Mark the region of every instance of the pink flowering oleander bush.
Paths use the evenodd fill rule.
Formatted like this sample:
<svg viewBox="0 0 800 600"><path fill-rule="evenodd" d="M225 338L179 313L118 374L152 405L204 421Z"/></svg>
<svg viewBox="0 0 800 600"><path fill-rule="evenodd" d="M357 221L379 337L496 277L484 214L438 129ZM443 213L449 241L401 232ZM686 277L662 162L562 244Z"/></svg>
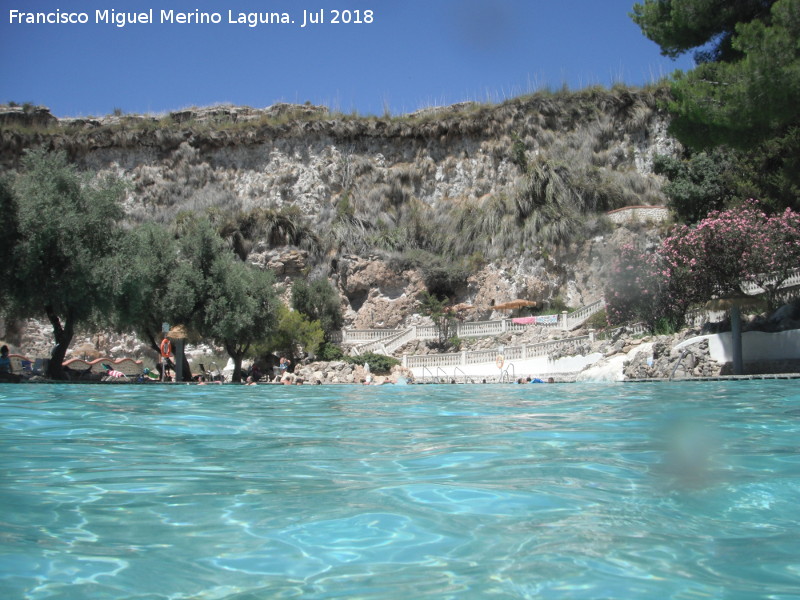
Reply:
<svg viewBox="0 0 800 600"><path fill-rule="evenodd" d="M741 295L743 283L753 283L764 289L770 306L774 306L778 288L800 265L800 215L787 208L783 213L771 216L764 212L757 201L749 200L739 207L711 213L694 227L679 226L663 242L660 251L664 267L663 275L675 283L676 289L692 302L704 302L711 298Z"/></svg>
<svg viewBox="0 0 800 600"><path fill-rule="evenodd" d="M742 284L753 283L764 289L769 305L775 307L779 287L800 265L800 214L787 208L783 213L771 216L764 212L757 201L749 200L739 207L711 213L694 227L680 226L673 229L655 254L642 254L629 245L621 248L614 270L614 278L606 291L607 312L609 323L616 324L639 320L654 328L660 323L668 323L675 328L681 325L686 311L691 304L705 302L715 297L742 295Z"/></svg>

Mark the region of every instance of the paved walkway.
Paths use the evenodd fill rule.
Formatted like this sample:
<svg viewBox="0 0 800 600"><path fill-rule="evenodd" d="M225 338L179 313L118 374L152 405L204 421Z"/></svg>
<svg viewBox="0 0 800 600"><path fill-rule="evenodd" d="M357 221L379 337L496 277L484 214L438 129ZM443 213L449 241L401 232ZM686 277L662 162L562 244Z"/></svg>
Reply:
<svg viewBox="0 0 800 600"><path fill-rule="evenodd" d="M753 380L799 379L800 379L800 373L783 373L781 374L761 374L739 375L720 376L708 377L695 377L675 378L671 379L665 378L635 379L625 379L624 383L643 383L674 382L683 382L690 381L694 382L705 381L730 381Z"/></svg>

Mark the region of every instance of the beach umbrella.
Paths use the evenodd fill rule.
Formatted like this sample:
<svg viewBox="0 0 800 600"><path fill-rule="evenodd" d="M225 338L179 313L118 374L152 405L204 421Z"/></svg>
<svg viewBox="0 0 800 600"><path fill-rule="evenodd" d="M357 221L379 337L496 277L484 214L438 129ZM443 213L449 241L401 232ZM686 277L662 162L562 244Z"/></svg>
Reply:
<svg viewBox="0 0 800 600"><path fill-rule="evenodd" d="M510 301L504 303L498 304L491 308L495 310L499 310L504 311L509 310L513 310L525 307L533 307L538 304L534 301L526 300L522 299L518 299Z"/></svg>

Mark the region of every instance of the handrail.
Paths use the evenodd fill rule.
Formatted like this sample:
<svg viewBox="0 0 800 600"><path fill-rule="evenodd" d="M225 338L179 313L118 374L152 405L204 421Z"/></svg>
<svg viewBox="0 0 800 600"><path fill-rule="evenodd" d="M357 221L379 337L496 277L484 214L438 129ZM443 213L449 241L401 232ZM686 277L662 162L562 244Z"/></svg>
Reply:
<svg viewBox="0 0 800 600"><path fill-rule="evenodd" d="M602 298L590 304L580 308L573 312L566 315L566 328L570 330L575 328L585 322L588 318L605 308L605 302Z"/></svg>
<svg viewBox="0 0 800 600"><path fill-rule="evenodd" d="M391 352L395 349L388 349L388 345L408 334L413 333L413 328L410 329L400 330L386 330L391 333L382 337L361 343L354 346L351 351L351 355L356 355L371 351L382 350L386 353Z"/></svg>
<svg viewBox="0 0 800 600"><path fill-rule="evenodd" d="M464 384L468 383L467 382L467 378L466 374L463 370L458 367L455 367L454 372L454 378L456 373L457 372L461 372L462 375L464 379Z"/></svg>
<svg viewBox="0 0 800 600"><path fill-rule="evenodd" d="M512 372L512 378L516 380L515 369L513 362L509 362L507 367L503 372L501 376L501 383L505 382L505 379L508 374L509 368Z"/></svg>
<svg viewBox="0 0 800 600"><path fill-rule="evenodd" d="M437 366L436 371L437 375L436 376L437 383L439 383L439 378L438 373L441 372L445 378L447 377L447 373L440 367Z"/></svg>
<svg viewBox="0 0 800 600"><path fill-rule="evenodd" d="M212 380L219 381L225 381L225 379L224 375L216 362L212 362L208 364L215 366L213 367L215 367L217 371L217 375L216 376L212 375ZM214 379L215 377L219 379Z"/></svg>
<svg viewBox="0 0 800 600"><path fill-rule="evenodd" d="M684 349L675 365L672 370L668 381L672 381L677 370L687 353L694 353L690 348Z"/></svg>
<svg viewBox="0 0 800 600"><path fill-rule="evenodd" d="M397 335L383 340L384 347L387 353L391 353L404 344L416 337L414 334L414 328L410 328Z"/></svg>
<svg viewBox="0 0 800 600"><path fill-rule="evenodd" d="M422 369L422 376L421 378L424 382L425 374L427 371L430 375L432 381L434 377L432 373L428 368L423 366Z"/></svg>

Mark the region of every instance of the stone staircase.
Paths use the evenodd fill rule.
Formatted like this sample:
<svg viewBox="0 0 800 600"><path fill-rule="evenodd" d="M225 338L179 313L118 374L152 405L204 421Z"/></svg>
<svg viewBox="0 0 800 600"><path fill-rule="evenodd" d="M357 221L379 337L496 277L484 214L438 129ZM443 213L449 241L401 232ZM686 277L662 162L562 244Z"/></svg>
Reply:
<svg viewBox="0 0 800 600"><path fill-rule="evenodd" d="M413 326L407 329L393 330L380 329L360 330L342 330L341 335L341 344L352 344L350 355L357 355L369 352L390 355L403 345L414 340L425 340L438 339L438 330L434 325L428 326ZM521 332L532 325L515 323L513 318L488 321L457 323L454 335L461 338L492 337L510 332ZM605 307L604 299L600 299L571 313L564 312L559 315L549 315L534 325L568 331L576 329L592 316Z"/></svg>

